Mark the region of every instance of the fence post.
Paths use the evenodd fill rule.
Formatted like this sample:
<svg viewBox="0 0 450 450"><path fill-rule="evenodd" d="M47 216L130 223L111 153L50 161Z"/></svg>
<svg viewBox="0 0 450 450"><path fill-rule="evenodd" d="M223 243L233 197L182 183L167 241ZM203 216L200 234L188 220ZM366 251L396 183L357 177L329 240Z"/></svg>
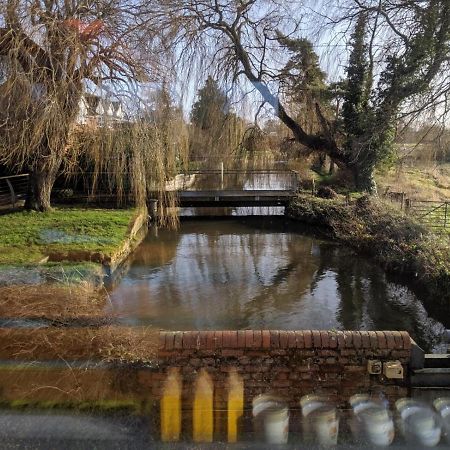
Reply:
<svg viewBox="0 0 450 450"><path fill-rule="evenodd" d="M6 178L6 182L10 191L11 197L12 207L15 208L16 200L16 198L14 190L12 184L8 178Z"/></svg>
<svg viewBox="0 0 450 450"><path fill-rule="evenodd" d="M445 204L444 221L444 230L447 226L448 209L448 206L449 202L446 202Z"/></svg>

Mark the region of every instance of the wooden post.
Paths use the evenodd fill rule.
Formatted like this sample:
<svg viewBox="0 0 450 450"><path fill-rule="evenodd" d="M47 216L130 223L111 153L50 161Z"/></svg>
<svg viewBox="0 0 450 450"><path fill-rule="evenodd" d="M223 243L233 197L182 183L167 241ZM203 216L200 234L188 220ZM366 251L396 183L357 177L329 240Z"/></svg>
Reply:
<svg viewBox="0 0 450 450"><path fill-rule="evenodd" d="M148 206L150 219L151 221L155 221L157 218L157 212L158 200L154 199L150 199L148 202Z"/></svg>
<svg viewBox="0 0 450 450"><path fill-rule="evenodd" d="M316 191L315 186L315 179L313 176L312 181L312 194L314 197L315 193L315 189Z"/></svg>
<svg viewBox="0 0 450 450"><path fill-rule="evenodd" d="M223 191L224 185L224 164L222 160L221 165L221 188Z"/></svg>
<svg viewBox="0 0 450 450"><path fill-rule="evenodd" d="M409 212L411 208L411 199L407 198L405 202L405 212L408 213L409 213Z"/></svg>
<svg viewBox="0 0 450 450"><path fill-rule="evenodd" d="M447 228L447 224L448 210L448 202L445 202L444 220L444 229Z"/></svg>
<svg viewBox="0 0 450 450"><path fill-rule="evenodd" d="M16 198L15 194L11 181L7 178L6 177L6 182L10 191L12 207L15 208Z"/></svg>

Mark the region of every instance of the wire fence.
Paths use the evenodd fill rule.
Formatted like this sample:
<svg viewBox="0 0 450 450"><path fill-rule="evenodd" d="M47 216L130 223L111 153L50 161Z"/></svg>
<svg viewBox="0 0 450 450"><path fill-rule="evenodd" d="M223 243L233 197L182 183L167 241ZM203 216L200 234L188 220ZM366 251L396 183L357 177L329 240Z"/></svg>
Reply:
<svg viewBox="0 0 450 450"><path fill-rule="evenodd" d="M4 177L0 177L0 207L7 208L15 208L19 206L23 200L25 200L28 191L29 183L29 174L23 174L17 175Z"/></svg>

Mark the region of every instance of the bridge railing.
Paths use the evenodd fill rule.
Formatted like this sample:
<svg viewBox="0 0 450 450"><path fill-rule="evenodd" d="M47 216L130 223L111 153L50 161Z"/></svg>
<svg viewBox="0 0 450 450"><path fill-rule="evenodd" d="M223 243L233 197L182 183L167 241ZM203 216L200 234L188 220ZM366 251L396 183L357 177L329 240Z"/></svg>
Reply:
<svg viewBox="0 0 450 450"><path fill-rule="evenodd" d="M273 191L296 191L299 186L299 176L297 172L292 170L272 169L264 169L252 170L246 169L242 170L236 169L222 169L204 169L187 171L183 174L188 182L184 184L180 190L185 191L195 191L202 190L215 191L238 190L247 191L258 190Z"/></svg>
<svg viewBox="0 0 450 450"><path fill-rule="evenodd" d="M19 204L20 201L25 199L28 190L29 180L29 174L23 174L17 175L4 177L0 177L0 207L9 208L16 208Z"/></svg>

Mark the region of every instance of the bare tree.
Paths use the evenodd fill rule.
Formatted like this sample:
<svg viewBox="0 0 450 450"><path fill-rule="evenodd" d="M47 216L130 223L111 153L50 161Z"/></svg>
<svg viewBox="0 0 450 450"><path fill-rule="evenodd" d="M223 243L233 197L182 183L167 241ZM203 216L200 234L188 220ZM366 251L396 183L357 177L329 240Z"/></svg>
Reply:
<svg viewBox="0 0 450 450"><path fill-rule="evenodd" d="M75 123L81 97L87 82L99 84L142 79L149 66L143 57L142 23L139 18L142 6L139 1L115 0L105 2L101 0L0 0L0 58L5 74L0 89L0 162L14 168L30 170L31 176L31 193L28 203L29 207L43 211L50 209L50 194L57 174L70 146L70 136ZM146 38L149 42L148 27Z"/></svg>
<svg viewBox="0 0 450 450"><path fill-rule="evenodd" d="M280 89L280 71L284 67L279 32L290 37L300 37L300 26L311 9L306 9L303 2L292 0L153 0L153 12L148 23L159 23L163 41L178 48L181 62L193 62L192 53L199 54L206 67L216 67L216 72L236 82L244 78L260 93L264 101L273 107L276 115L291 131L296 140L312 151L326 152L338 165L347 167L354 173L357 189L376 193L373 173L376 166L388 157L393 139L397 116L410 104L422 98L440 98L449 88L445 74L450 58L450 3L446 0L342 0L333 9L328 3L328 17L322 20L323 26L328 25L330 32L343 33L352 53L347 64L347 76L342 83L345 90L343 116L336 121L328 119L317 101L316 110L321 125L319 132L308 133L289 111ZM426 101L419 101L423 109Z"/></svg>

